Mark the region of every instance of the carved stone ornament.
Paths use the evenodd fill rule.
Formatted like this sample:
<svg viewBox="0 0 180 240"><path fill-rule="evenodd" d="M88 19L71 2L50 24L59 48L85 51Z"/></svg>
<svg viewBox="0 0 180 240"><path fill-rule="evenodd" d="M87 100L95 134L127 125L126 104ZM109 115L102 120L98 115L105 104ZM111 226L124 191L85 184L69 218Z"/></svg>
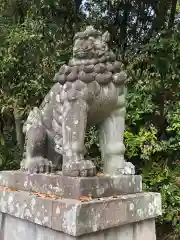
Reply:
<svg viewBox="0 0 180 240"><path fill-rule="evenodd" d="M43 172L49 172L62 170L63 175L70 176L93 176L97 173L92 160L88 160L84 157L86 152L84 144L85 133L87 128L94 125L98 125L100 130L100 140L101 154L104 165L104 172L111 175L126 174L134 174L134 166L130 163L124 162L124 154L125 148L123 142L126 109L125 106L125 82L127 77L125 72L123 71L121 62L117 61L113 52L109 50L108 46L109 36L109 32L102 33L89 25L84 32L77 33L74 38L73 56L69 61L68 65L63 65L55 75L54 80L55 84L46 96L43 102L39 108L35 107L30 113L27 120L24 125L24 131L26 138L24 158L21 163L21 169L32 173Z"/></svg>

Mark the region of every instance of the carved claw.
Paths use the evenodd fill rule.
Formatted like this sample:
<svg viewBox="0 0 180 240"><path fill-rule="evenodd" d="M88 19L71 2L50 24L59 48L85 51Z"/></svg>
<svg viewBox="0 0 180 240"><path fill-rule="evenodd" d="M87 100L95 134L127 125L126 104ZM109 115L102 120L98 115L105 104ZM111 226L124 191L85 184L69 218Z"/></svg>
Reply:
<svg viewBox="0 0 180 240"><path fill-rule="evenodd" d="M94 176L96 174L96 170L95 166L91 160L85 160L81 162L80 167L80 176L84 175L84 177L89 176Z"/></svg>
<svg viewBox="0 0 180 240"><path fill-rule="evenodd" d="M23 160L23 162L21 164L21 169L24 171L26 171L30 173L48 173L52 172L53 166L52 167L52 162L47 159L46 159L42 157L33 157L35 158L31 158L29 161Z"/></svg>
<svg viewBox="0 0 180 240"><path fill-rule="evenodd" d="M125 162L124 164L124 168L123 169L119 169L117 170L117 174L130 175L134 175L135 173L135 166L130 162Z"/></svg>
<svg viewBox="0 0 180 240"><path fill-rule="evenodd" d="M85 177L90 177L95 176L96 172L96 170L95 165L91 162L93 161L87 160L82 160L84 161L74 162L70 162L63 164L63 170L62 168L63 174L63 175L67 176L76 177L80 177L78 176Z"/></svg>

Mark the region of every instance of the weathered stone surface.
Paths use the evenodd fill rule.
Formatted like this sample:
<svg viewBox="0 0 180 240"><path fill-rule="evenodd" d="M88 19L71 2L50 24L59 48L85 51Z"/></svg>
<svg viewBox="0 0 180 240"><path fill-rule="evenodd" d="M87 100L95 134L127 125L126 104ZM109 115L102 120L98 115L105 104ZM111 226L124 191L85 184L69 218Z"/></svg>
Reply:
<svg viewBox="0 0 180 240"><path fill-rule="evenodd" d="M101 200L94 199L88 202L82 202L78 200L66 199L58 199L42 198L31 195L27 192L19 191L0 190L0 211L9 214L18 218L30 221L40 225L48 227L68 234L73 236L77 236L102 230L143 220L153 218L161 214L161 198L159 193L142 193L118 196L115 198L110 197L99 199Z"/></svg>
<svg viewBox="0 0 180 240"><path fill-rule="evenodd" d="M52 211L52 201L49 199L38 198L34 195L31 195L30 193L22 191L13 191L1 190L0 193L0 211L9 214L18 218L27 220L47 227L51 227Z"/></svg>
<svg viewBox="0 0 180 240"><path fill-rule="evenodd" d="M5 214L1 212L0 213L0 239L3 239L4 223L4 218Z"/></svg>
<svg viewBox="0 0 180 240"><path fill-rule="evenodd" d="M125 225L119 228L112 228L107 231L104 232L105 238L105 239L109 239L124 240L132 240L132 239L134 240L133 235L134 228L134 224L130 225L130 224L126 225Z"/></svg>
<svg viewBox="0 0 180 240"><path fill-rule="evenodd" d="M64 240L62 239L67 240L72 240L72 237L64 234L65 233L58 232L48 228L45 228L41 226L36 226L36 238L31 240Z"/></svg>
<svg viewBox="0 0 180 240"><path fill-rule="evenodd" d="M0 230L2 228L3 222L3 213L0 212Z"/></svg>
<svg viewBox="0 0 180 240"><path fill-rule="evenodd" d="M55 194L62 196L66 198L77 198L81 196L86 196L90 193L93 198L104 197L112 196L113 195L137 193L142 191L142 180L141 176L133 175L106 176L96 177L88 177L90 178L83 177L79 178L75 177L70 177L61 175L41 174L30 174L22 172L16 171L2 171L0 174L0 186L5 186L25 191L40 192L42 193Z"/></svg>
<svg viewBox="0 0 180 240"><path fill-rule="evenodd" d="M39 108L35 107L31 110L25 123L24 122L23 130L26 137L25 150L21 164L21 170L33 173L50 173L62 170L63 174L67 176L82 177L91 177L96 175L95 170L95 165L91 159L87 160L85 154L85 142L86 130L90 126L95 126L99 128L100 149L105 173L112 175L135 175L134 167L128 167L124 158L125 147L123 142L125 125L125 117L126 113L125 98L126 93L125 86L126 75L121 62L117 61L114 53L109 49L108 44L110 37L108 32L103 33L93 28L93 26L88 26L84 31L76 35L73 46L73 55L68 64L62 66L57 74L55 74L54 81L56 82L47 94ZM74 86L81 81L84 87L78 89ZM98 34L93 34L99 32Z"/></svg>
<svg viewBox="0 0 180 240"><path fill-rule="evenodd" d="M30 222L29 222L19 219L9 216L11 215L6 215L5 217L4 232L3 234L4 236L3 240L34 240L36 236L36 225Z"/></svg>
<svg viewBox="0 0 180 240"><path fill-rule="evenodd" d="M77 206L74 207L74 211L76 210L78 218L76 218L76 235L81 235L85 233L95 232L101 230L117 226L139 221L150 218L153 218L161 213L160 200L160 195L158 194L144 193L140 194L121 196L116 199L104 199L101 201L95 201L91 203L86 204L82 204L80 208ZM55 218L56 221L52 220L52 226L56 229L58 218ZM56 210L58 206L58 202L55 202L53 206L53 211L56 204ZM68 213L71 217L72 208ZM74 235L73 230L70 235ZM55 216L55 213L52 214Z"/></svg>
<svg viewBox="0 0 180 240"><path fill-rule="evenodd" d="M43 227L27 221L16 218L7 214L4 214L5 218L5 224L0 231L1 240L92 240L96 239L101 240L145 240L143 239L150 240L156 240L155 233L155 223L154 219L145 220L137 223L134 223L121 226L94 233L87 234L82 236L74 237L61 232L56 231L52 229Z"/></svg>
<svg viewBox="0 0 180 240"><path fill-rule="evenodd" d="M151 219L148 220L139 222L140 223L135 224L134 231L134 240L145 240L143 239L150 240L156 240L156 236L155 232L156 234L155 227L155 221L154 221Z"/></svg>

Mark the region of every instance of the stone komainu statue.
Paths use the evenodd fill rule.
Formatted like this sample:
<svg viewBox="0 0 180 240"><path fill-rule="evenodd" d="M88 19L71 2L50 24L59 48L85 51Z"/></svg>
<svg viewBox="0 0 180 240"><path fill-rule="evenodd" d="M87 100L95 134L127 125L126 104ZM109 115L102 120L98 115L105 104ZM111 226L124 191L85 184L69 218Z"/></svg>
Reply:
<svg viewBox="0 0 180 240"><path fill-rule="evenodd" d="M85 132L87 128L93 125L99 126L100 134L100 142L102 159L104 162L104 172L108 174L134 174L134 166L130 163L124 162L124 154L125 148L123 142L125 114L125 86L126 74L121 68L121 63L117 61L113 52L108 50L108 44L109 36L108 32L102 33L89 25L84 32L80 32L75 35L74 39L73 58L69 61L68 65L63 65L54 78L55 84L46 96L40 108L35 107L30 113L24 127L24 132L26 136L26 149L23 160L21 163L21 170L33 172L49 172L52 168L56 170L62 170L63 174L69 176L95 176L95 167L92 161L85 159L85 148L84 144Z"/></svg>

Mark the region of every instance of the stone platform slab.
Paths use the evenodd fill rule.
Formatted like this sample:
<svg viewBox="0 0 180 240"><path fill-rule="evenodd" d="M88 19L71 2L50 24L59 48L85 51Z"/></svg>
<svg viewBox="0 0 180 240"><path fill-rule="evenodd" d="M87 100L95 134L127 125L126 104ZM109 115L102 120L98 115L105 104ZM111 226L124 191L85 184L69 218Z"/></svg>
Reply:
<svg viewBox="0 0 180 240"><path fill-rule="evenodd" d="M90 194L93 198L108 197L113 195L130 194L142 192L142 177L138 175L130 175L108 176L84 177L71 177L63 176L61 173L57 175L53 174L30 174L18 171L0 171L0 186L5 186L10 188L17 189L24 191L37 192L43 193L54 194L68 198L75 199L81 196L87 196Z"/></svg>
<svg viewBox="0 0 180 240"><path fill-rule="evenodd" d="M153 219L157 216L161 214L161 198L159 193L140 193L113 197L101 198L100 200L94 199L84 202L74 199L67 199L47 198L43 196L39 197L32 193L28 193L27 191L15 191L1 187L0 190L0 212L16 217L16 218L26 220L35 224L43 226L73 236L78 236L99 231L133 223L149 219Z"/></svg>

